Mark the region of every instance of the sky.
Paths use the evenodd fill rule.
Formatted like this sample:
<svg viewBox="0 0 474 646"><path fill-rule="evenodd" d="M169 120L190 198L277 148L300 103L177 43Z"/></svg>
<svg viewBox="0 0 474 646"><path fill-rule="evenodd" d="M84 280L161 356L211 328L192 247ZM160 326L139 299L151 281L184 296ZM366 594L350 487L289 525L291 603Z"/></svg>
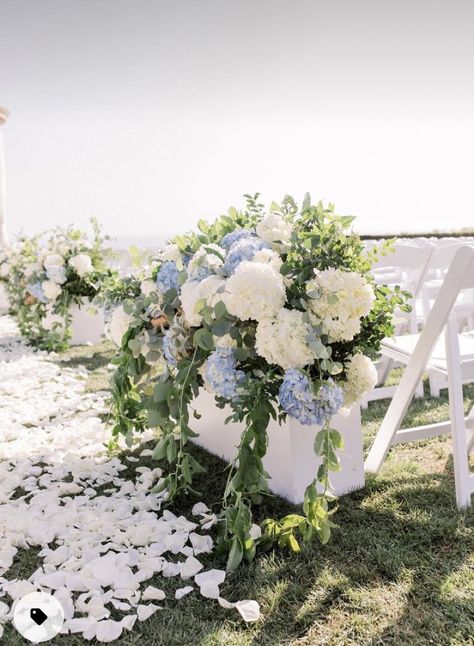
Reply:
<svg viewBox="0 0 474 646"><path fill-rule="evenodd" d="M7 165L10 233L33 233L58 224L85 225L93 214L113 236L161 239L194 227L200 217L213 219L232 205L241 206L243 193L259 191L265 204L291 193L300 202L307 190L314 198L335 202L338 213L357 215L356 229L365 234L474 227L474 38L474 4L469 0L389 0L172 0L0 0L0 103L12 112L2 131Z"/></svg>

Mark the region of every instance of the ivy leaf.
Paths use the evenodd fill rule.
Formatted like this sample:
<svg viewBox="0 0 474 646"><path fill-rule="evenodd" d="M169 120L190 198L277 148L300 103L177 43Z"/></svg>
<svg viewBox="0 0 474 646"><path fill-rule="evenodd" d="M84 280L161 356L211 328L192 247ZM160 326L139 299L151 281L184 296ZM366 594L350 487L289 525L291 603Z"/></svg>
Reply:
<svg viewBox="0 0 474 646"><path fill-rule="evenodd" d="M326 430L322 428L317 434L314 441L314 451L319 457L323 453L326 440Z"/></svg>
<svg viewBox="0 0 474 646"><path fill-rule="evenodd" d="M233 537L232 544L231 549L230 549L227 561L226 568L227 571L234 571L240 564L242 560L243 556L243 548L239 538L236 536Z"/></svg>
<svg viewBox="0 0 474 646"><path fill-rule="evenodd" d="M221 337L228 333L232 326L232 321L224 319L220 319L213 324L211 329L213 334L216 336Z"/></svg>
<svg viewBox="0 0 474 646"><path fill-rule="evenodd" d="M196 330L193 336L193 343L194 347L199 347L206 351L210 351L214 349L214 343L213 338L211 332L205 328L201 328Z"/></svg>
<svg viewBox="0 0 474 646"><path fill-rule="evenodd" d="M297 553L301 551L300 545L293 534L290 534L289 537L288 542L289 540L289 545L292 551Z"/></svg>
<svg viewBox="0 0 474 646"><path fill-rule="evenodd" d="M160 460L164 458L166 454L167 443L168 439L167 437L164 437L160 439L152 453L152 458L156 460Z"/></svg>
<svg viewBox="0 0 474 646"><path fill-rule="evenodd" d="M228 312L226 307L223 301L218 301L214 307L214 311L216 318L216 319L223 318L227 315L228 315Z"/></svg>
<svg viewBox="0 0 474 646"><path fill-rule="evenodd" d="M167 401L167 397L172 387L171 383L168 381L163 382L159 382L154 388L153 395L153 401L157 403Z"/></svg>
<svg viewBox="0 0 474 646"><path fill-rule="evenodd" d="M331 442L335 449L342 450L344 449L344 439L341 434L341 433L334 429L330 429L329 433L329 437Z"/></svg>

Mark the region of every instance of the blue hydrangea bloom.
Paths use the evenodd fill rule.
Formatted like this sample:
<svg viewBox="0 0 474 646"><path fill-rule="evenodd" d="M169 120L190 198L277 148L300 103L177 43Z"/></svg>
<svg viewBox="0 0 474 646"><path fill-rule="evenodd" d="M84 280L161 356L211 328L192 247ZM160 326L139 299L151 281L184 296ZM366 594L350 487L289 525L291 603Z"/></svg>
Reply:
<svg viewBox="0 0 474 646"><path fill-rule="evenodd" d="M206 278L210 276L215 274L210 267L203 265L202 264L192 276L192 280L200 282Z"/></svg>
<svg viewBox="0 0 474 646"><path fill-rule="evenodd" d="M231 275L242 261L248 260L252 260L256 252L262 249L269 249L271 248L266 242L259 238L255 237L246 237L234 242L230 248L223 266L223 269L226 275Z"/></svg>
<svg viewBox="0 0 474 646"><path fill-rule="evenodd" d="M330 421L342 406L344 397L342 389L331 380L323 384L319 390L317 396L314 395L308 375L297 369L291 369L285 372L284 378L279 390L279 398L281 407L290 417L294 418L304 425L314 425L321 426Z"/></svg>
<svg viewBox="0 0 474 646"><path fill-rule="evenodd" d="M37 282L38 283L27 285L27 291L39 301L42 303L48 303L48 300L45 295L42 287L41 283Z"/></svg>
<svg viewBox="0 0 474 646"><path fill-rule="evenodd" d="M227 250L236 242L242 239L248 238L255 235L254 231L249 229L241 229L239 228L225 235L220 242L220 246Z"/></svg>
<svg viewBox="0 0 474 646"><path fill-rule="evenodd" d="M177 361L175 357L172 353L170 339L170 332L168 329L163 336L163 354L167 362L171 365L175 367L177 366Z"/></svg>
<svg viewBox="0 0 474 646"><path fill-rule="evenodd" d="M217 348L214 352L210 354L207 360L205 368L205 378L207 382L217 395L228 400L234 400L238 397L237 388L243 381L245 377L245 373L241 370L236 370L236 361L233 348Z"/></svg>
<svg viewBox="0 0 474 646"><path fill-rule="evenodd" d="M178 289L178 277L179 271L175 262L173 261L166 261L160 268L157 274L156 279L156 283L159 289L162 293L166 293L169 289Z"/></svg>

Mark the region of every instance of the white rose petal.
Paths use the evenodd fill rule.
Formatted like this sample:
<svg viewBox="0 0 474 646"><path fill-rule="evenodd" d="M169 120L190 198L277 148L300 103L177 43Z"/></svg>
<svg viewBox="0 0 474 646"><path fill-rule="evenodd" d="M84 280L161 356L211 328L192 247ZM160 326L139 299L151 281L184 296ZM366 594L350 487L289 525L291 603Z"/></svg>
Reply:
<svg viewBox="0 0 474 646"><path fill-rule="evenodd" d="M156 600L161 601L165 599L166 595L164 591L153 586L148 586L144 591L142 595L142 600Z"/></svg>
<svg viewBox="0 0 474 646"><path fill-rule="evenodd" d="M137 609L137 615L139 621L144 621L153 615L160 607L153 604L144 605L140 604Z"/></svg>
<svg viewBox="0 0 474 646"><path fill-rule="evenodd" d="M193 592L194 588L191 586L186 586L182 588L178 588L175 593L175 598L178 600L182 599L185 596Z"/></svg>

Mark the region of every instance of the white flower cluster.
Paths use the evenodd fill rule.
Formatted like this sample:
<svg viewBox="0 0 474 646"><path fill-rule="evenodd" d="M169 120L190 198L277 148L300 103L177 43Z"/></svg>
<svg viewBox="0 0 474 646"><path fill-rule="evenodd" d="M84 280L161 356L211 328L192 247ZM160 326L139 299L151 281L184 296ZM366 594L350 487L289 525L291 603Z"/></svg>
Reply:
<svg viewBox="0 0 474 646"><path fill-rule="evenodd" d="M331 268L321 271L315 270L315 278L307 284L307 291L310 298L309 303L315 324L321 322L324 331L332 341L350 341L361 331L361 318L368 315L375 299L375 295L371 285L361 274L346 271L339 269Z"/></svg>
<svg viewBox="0 0 474 646"><path fill-rule="evenodd" d="M303 313L298 310L289 310L282 307L274 318L264 319L258 324L256 332L256 349L259 355L266 359L270 363L276 364L287 370L293 368L302 368L314 361L314 355L306 340L310 332L310 325L303 320Z"/></svg>
<svg viewBox="0 0 474 646"><path fill-rule="evenodd" d="M110 339L115 345L120 347L124 335L133 321L133 317L129 314L125 313L124 306L120 305L113 311L109 326L108 335Z"/></svg>
<svg viewBox="0 0 474 646"><path fill-rule="evenodd" d="M89 255L81 253L76 255L69 259L69 265L75 270L79 277L83 277L89 273L93 272L93 266L91 258Z"/></svg>
<svg viewBox="0 0 474 646"><path fill-rule="evenodd" d="M285 243L289 241L291 236L292 230L291 224L285 220L282 216L276 213L270 213L262 220L257 224L256 231L258 236L276 249L281 249L282 247L281 243Z"/></svg>
<svg viewBox="0 0 474 646"><path fill-rule="evenodd" d="M372 361L367 356L360 354L355 354L350 360L346 362L346 375L347 381L343 383L344 399L344 406L347 410L365 394L370 391L376 386L377 380L377 371Z"/></svg>
<svg viewBox="0 0 474 646"><path fill-rule="evenodd" d="M204 300L207 306L214 306L219 300L223 300L220 291L225 285L225 281L216 276L209 276L201 281L189 280L182 284L180 298L183 311L186 322L192 327L201 325L202 317L196 310L197 301Z"/></svg>
<svg viewBox="0 0 474 646"><path fill-rule="evenodd" d="M285 288L282 275L278 273L267 263L248 261L242 261L227 281L223 300L229 312L244 321L248 319L259 321L275 317L285 302Z"/></svg>
<svg viewBox="0 0 474 646"><path fill-rule="evenodd" d="M190 261L187 270L188 275L191 279L195 278L197 279L202 278L221 267L223 263L223 258L225 255L225 250L217 245L213 244L209 244L202 247L196 252ZM212 253L211 249L217 253Z"/></svg>

